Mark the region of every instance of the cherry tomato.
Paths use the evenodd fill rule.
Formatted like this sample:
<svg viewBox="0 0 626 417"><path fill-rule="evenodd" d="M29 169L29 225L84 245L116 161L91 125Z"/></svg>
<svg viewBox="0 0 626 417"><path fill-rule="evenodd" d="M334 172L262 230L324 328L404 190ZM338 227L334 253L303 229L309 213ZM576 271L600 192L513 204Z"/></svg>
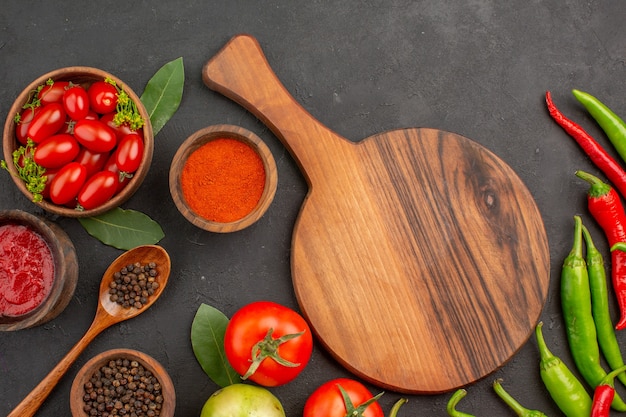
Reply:
<svg viewBox="0 0 626 417"><path fill-rule="evenodd" d="M141 128L136 130L132 130L128 124L122 124L118 126L114 121L114 117L116 116L116 112L112 112L104 115L100 117L100 121L106 124L110 127L115 131L118 138L118 142L125 136L132 133L136 133L142 137L143 137L143 132Z"/></svg>
<svg viewBox="0 0 626 417"><path fill-rule="evenodd" d="M112 112L116 109L117 103L117 88L108 82L102 81L96 81L87 90L91 108L96 112L100 114L104 114Z"/></svg>
<svg viewBox="0 0 626 417"><path fill-rule="evenodd" d="M70 162L60 169L50 184L50 198L54 204L65 205L75 199L86 180L87 174L86 168L82 165L76 162Z"/></svg>
<svg viewBox="0 0 626 417"><path fill-rule="evenodd" d="M52 84L47 84L43 86L38 95L41 105L44 105L52 103L61 103L64 94L66 90L70 83L66 81L56 81Z"/></svg>
<svg viewBox="0 0 626 417"><path fill-rule="evenodd" d="M310 395L305 404L303 412L303 417L344 417L348 415L352 416L373 417L385 417L381 407L377 401L372 402L362 413L354 413L353 415L354 410L348 410L340 390L339 385L347 394L355 409L360 405L374 397L364 385L357 381L346 378L340 378L328 381L320 386Z"/></svg>
<svg viewBox="0 0 626 417"><path fill-rule="evenodd" d="M118 193L130 182L130 178L121 173L116 163L116 156L114 151L110 156L105 165L103 169L114 173L118 178L117 189L116 193Z"/></svg>
<svg viewBox="0 0 626 417"><path fill-rule="evenodd" d="M82 187L77 196L79 205L88 210L101 206L115 195L117 188L118 177L113 172L107 171L100 171L87 180Z"/></svg>
<svg viewBox="0 0 626 417"><path fill-rule="evenodd" d="M259 301L247 305L236 312L230 320L225 332L224 345L227 358L234 370L242 376L264 386L276 386L284 384L294 379L306 367L312 352L312 334L307 322L295 311L276 303L264 301ZM262 348L257 351L258 356L254 359L252 352L255 345ZM289 362L291 366L280 364L275 358ZM273 350L269 347L273 344L277 345ZM254 370L255 365L259 366Z"/></svg>
<svg viewBox="0 0 626 417"><path fill-rule="evenodd" d="M108 159L110 155L108 152L98 153L91 151L85 147L81 147L79 152L74 161L79 163L85 166L87 170L87 177L89 178L97 172L103 170L104 166Z"/></svg>
<svg viewBox="0 0 626 417"><path fill-rule="evenodd" d="M94 152L109 152L115 147L117 142L115 132L103 123L98 120L81 119L77 121L74 126L74 135L80 144Z"/></svg>
<svg viewBox="0 0 626 417"><path fill-rule="evenodd" d="M46 184L44 189L41 194L44 199L50 199L50 185L52 181L58 172L60 170L56 169L46 169L45 176L46 174Z"/></svg>
<svg viewBox="0 0 626 417"><path fill-rule="evenodd" d="M79 85L74 85L65 91L62 102L67 115L73 120L78 120L86 118L90 111L90 107L89 98L86 90Z"/></svg>
<svg viewBox="0 0 626 417"><path fill-rule="evenodd" d="M31 138L35 143L39 143L48 137L60 131L66 121L66 115L62 104L58 103L51 103L41 107L40 111L36 113L27 130L27 136Z"/></svg>
<svg viewBox="0 0 626 417"><path fill-rule="evenodd" d="M33 156L34 161L45 168L59 168L75 159L80 151L80 146L73 136L68 134L57 134L49 137L44 140L37 146Z"/></svg>
<svg viewBox="0 0 626 417"><path fill-rule="evenodd" d="M41 109L41 107L28 107L24 109L20 112L20 117L16 127L16 137L22 145L27 145L28 129L30 124L34 118L34 117Z"/></svg>
<svg viewBox="0 0 626 417"><path fill-rule="evenodd" d="M132 174L139 168L143 155L144 146L142 138L137 133L132 133L127 135L120 141L116 151L116 163L119 169L126 174Z"/></svg>

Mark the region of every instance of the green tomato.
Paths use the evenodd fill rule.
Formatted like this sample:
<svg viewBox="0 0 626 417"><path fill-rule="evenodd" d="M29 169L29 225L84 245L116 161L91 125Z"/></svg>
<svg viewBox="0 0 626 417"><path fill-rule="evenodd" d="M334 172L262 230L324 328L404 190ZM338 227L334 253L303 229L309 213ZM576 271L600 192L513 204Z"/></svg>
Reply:
<svg viewBox="0 0 626 417"><path fill-rule="evenodd" d="M281 403L270 391L264 388L257 386L245 384L234 384L225 387L213 393L203 406L201 413L201 417L285 417L285 413Z"/></svg>

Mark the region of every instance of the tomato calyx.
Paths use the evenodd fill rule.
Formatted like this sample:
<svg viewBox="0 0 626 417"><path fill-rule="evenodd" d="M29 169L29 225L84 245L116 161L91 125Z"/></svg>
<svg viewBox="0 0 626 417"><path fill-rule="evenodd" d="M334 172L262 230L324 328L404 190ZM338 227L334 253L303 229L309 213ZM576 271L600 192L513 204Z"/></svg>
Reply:
<svg viewBox="0 0 626 417"><path fill-rule="evenodd" d="M385 392L382 392L355 407L351 399L348 394L342 386L338 384L337 386L342 396L346 410L345 417L362 417L364 412L369 406L380 398Z"/></svg>
<svg viewBox="0 0 626 417"><path fill-rule="evenodd" d="M304 331L296 333L284 335L278 338L272 338L273 328L269 328L264 338L256 343L252 346L251 360L251 364L246 373L241 378L245 380L255 373L259 366L266 358L270 358L279 364L286 367L296 367L300 366L300 363L293 363L281 357L278 351L281 344L298 337L305 333Z"/></svg>

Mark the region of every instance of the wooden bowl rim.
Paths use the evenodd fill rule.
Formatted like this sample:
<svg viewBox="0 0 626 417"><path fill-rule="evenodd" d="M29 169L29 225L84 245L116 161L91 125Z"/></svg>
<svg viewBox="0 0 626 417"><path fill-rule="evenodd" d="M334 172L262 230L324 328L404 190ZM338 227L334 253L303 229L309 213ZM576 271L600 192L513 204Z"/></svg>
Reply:
<svg viewBox="0 0 626 417"><path fill-rule="evenodd" d="M264 141L254 133L242 127L228 124L221 124L206 127L195 132L191 135L181 144L173 158L170 169L169 176L170 193L179 212L190 222L201 229L212 232L221 233L235 232L248 227L260 219L265 213L271 204L276 192L278 179L276 163L272 153ZM265 187L257 205L253 210L241 219L227 223L222 223L208 220L197 214L188 206L184 198L180 181L182 170L187 159L193 152L206 143L219 138L227 138L239 140L252 148L259 156L263 163L265 171Z"/></svg>
<svg viewBox="0 0 626 417"><path fill-rule="evenodd" d="M138 350L126 348L115 348L99 353L86 362L77 373L70 388L70 410L73 417L88 417L82 408L84 404L83 398L83 391L85 382L92 376L95 371L110 360L121 358L136 360L141 363L144 367L155 375L161 385L161 391L164 398L163 405L161 412L161 417L170 417L174 416L176 401L175 387L166 369L155 359L149 355Z"/></svg>
<svg viewBox="0 0 626 417"><path fill-rule="evenodd" d="M78 261L74 245L67 234L59 227L36 215L20 210L0 210L0 225L11 223L29 226L45 240L53 256L55 270L54 275L54 280L51 290L39 306L24 315L0 321L0 331L13 331L36 326L45 323L58 315L67 306L75 291L78 275Z"/></svg>
<svg viewBox="0 0 626 417"><path fill-rule="evenodd" d="M123 190L101 206L93 209L80 211L73 208L57 205L49 201L34 202L32 203L51 213L66 217L89 217L99 215L119 206L129 199L137 190L146 176L151 164L154 148L154 135L148 112L138 96L131 87L114 75L101 69L85 66L69 66L50 71L33 80L17 97L9 110L5 123L3 133L3 153L13 180L20 191L32 202L32 193L27 190L25 184L17 175L17 171L12 163L12 152L19 146L15 135L15 125L14 118L16 114L20 112L33 90L42 85L50 78L54 80L77 81L86 83L101 79L110 78L115 81L118 86L124 90L135 103L144 121L143 131L144 149L142 162L140 166Z"/></svg>

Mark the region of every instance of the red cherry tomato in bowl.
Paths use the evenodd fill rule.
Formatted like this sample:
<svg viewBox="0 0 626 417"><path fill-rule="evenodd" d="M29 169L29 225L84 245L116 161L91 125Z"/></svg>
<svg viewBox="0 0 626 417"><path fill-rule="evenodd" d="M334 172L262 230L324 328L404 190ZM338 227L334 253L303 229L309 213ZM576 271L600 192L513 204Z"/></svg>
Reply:
<svg viewBox="0 0 626 417"><path fill-rule="evenodd" d="M118 178L113 172L107 171L100 171L87 180L82 187L77 196L78 202L82 208L88 210L98 207L106 202L116 194Z"/></svg>
<svg viewBox="0 0 626 417"><path fill-rule="evenodd" d="M104 166L108 159L110 155L108 152L100 153L94 152L84 147L81 147L79 152L74 161L79 163L85 166L87 170L87 174L88 178L97 172L103 170Z"/></svg>
<svg viewBox="0 0 626 417"><path fill-rule="evenodd" d="M35 162L45 168L59 168L70 162L76 158L80 150L80 146L71 134L57 134L51 136L39 143L35 150L33 157Z"/></svg>
<svg viewBox="0 0 626 417"><path fill-rule="evenodd" d="M52 202L58 205L66 205L75 199L86 180L87 176L86 168L82 165L76 162L70 162L58 171L50 184L50 198Z"/></svg>
<svg viewBox="0 0 626 417"><path fill-rule="evenodd" d="M52 103L43 106L35 115L28 127L27 132L27 136L32 139L35 143L39 143L48 137L60 131L66 121L66 113L61 103Z"/></svg>
<svg viewBox="0 0 626 417"><path fill-rule="evenodd" d="M102 153L111 151L117 145L117 139L114 131L103 123L98 120L82 119L76 122L74 126L74 135L80 144L94 152Z"/></svg>
<svg viewBox="0 0 626 417"><path fill-rule="evenodd" d="M86 118L90 111L90 105L87 91L79 85L74 85L65 91L62 100L63 105L67 115L74 121Z"/></svg>
<svg viewBox="0 0 626 417"><path fill-rule="evenodd" d="M271 387L284 384L292 380L306 367L311 355L313 341L311 331L306 321L296 312L286 307L276 303L265 301L258 301L244 306L233 315L227 326L224 337L225 354L233 369L246 379L250 379L260 385ZM276 345L272 350L271 345Z"/></svg>
<svg viewBox="0 0 626 417"><path fill-rule="evenodd" d="M90 104L92 109L97 113L104 114L112 112L116 109L117 103L117 88L108 82L102 81L96 81L87 89Z"/></svg>
<svg viewBox="0 0 626 417"><path fill-rule="evenodd" d="M61 103L64 94L66 90L70 83L67 81L55 81L51 84L45 84L38 93L38 98L42 106L43 105L54 103Z"/></svg>
<svg viewBox="0 0 626 417"><path fill-rule="evenodd" d="M20 144L25 145L27 144L28 133L28 129L32 121L37 113L42 109L39 105L35 107L27 107L21 111L19 117L19 121L17 121L16 132L16 136Z"/></svg>
<svg viewBox="0 0 626 417"><path fill-rule="evenodd" d="M142 160L144 147L143 140L137 133L132 133L127 135L120 141L116 151L116 164L121 172L125 175L134 173L139 167Z"/></svg>
<svg viewBox="0 0 626 417"><path fill-rule="evenodd" d="M385 417L381 407L377 401L373 401L368 405L363 403L370 401L374 397L371 393L364 385L357 381L346 378L339 378L325 382L310 395L305 404L303 412L303 417L343 417L347 416L372 417ZM349 398L351 404L346 404L339 386L345 391Z"/></svg>
<svg viewBox="0 0 626 417"><path fill-rule="evenodd" d="M132 133L135 133L143 137L143 130L140 128L136 130L132 130L128 124L124 123L118 126L115 122L114 119L116 115L116 111L102 115L100 118L100 120L115 131L118 139L118 142L125 136Z"/></svg>

